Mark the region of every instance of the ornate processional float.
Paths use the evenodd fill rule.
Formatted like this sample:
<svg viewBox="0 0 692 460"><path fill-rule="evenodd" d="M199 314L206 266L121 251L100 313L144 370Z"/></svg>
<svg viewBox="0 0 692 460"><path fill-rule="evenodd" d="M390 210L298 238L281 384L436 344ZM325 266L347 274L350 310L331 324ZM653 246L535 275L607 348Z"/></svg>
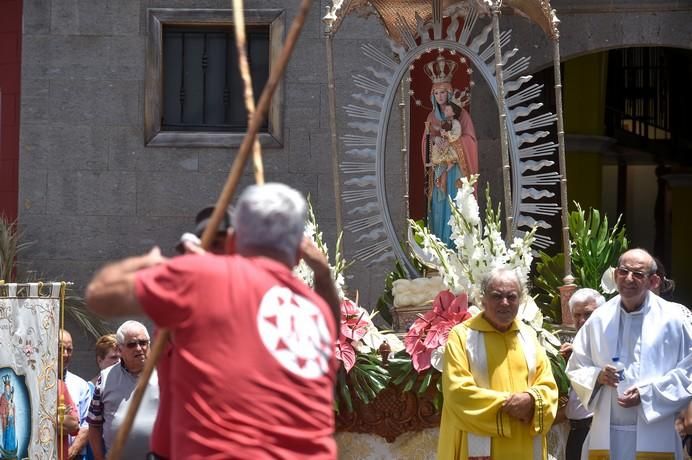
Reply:
<svg viewBox="0 0 692 460"><path fill-rule="evenodd" d="M528 243L537 251L554 245L553 236L559 234L564 254L564 281L565 300L573 292L567 207L558 20L548 0L470 1L430 0L333 0L324 15L332 159L336 202L337 232L346 231L354 238L353 259L368 266L397 262L403 281L396 288L407 289L420 285L430 291L425 299L394 301L393 323L398 332L417 330L429 338L432 324L448 331L454 324L441 326L437 318L455 316L459 323L470 302L460 305L459 294L474 297L461 286L477 283L479 274L467 271L464 280L453 280L445 260L463 261L463 236L458 229L468 215L462 202L474 202L484 189L474 183L489 180L481 172L501 172L503 223L487 201L485 228L476 221L477 245L493 229L496 238L504 229L504 252L488 263L507 263ZM409 452L422 444L412 441L412 431L435 440L427 429L439 425L439 400L434 374L419 372L420 362L400 361L387 344L379 350L389 373L377 382L350 372L340 401L354 399L338 416L340 430L372 437L351 438L349 433L341 433L340 442L372 451ZM369 63L362 73L354 73L352 101L343 107L349 120L343 132L337 131L337 117L334 37L349 14L375 15L385 28L390 49L364 43L360 49ZM523 16L538 26L552 44L553 56L555 114L544 108L547 88L527 73L531 59L512 46L512 30L503 28L501 17L510 14ZM489 130L478 124L480 110L470 103L482 82L496 105L499 144L483 138ZM525 321L532 322L541 336L542 315L535 305L524 309ZM355 309L344 314L351 322L352 331L371 328ZM499 168L483 168L488 155L499 155ZM563 325L571 326L571 318L563 306ZM358 344L366 334L352 334L351 341ZM382 448L378 435L393 444ZM452 298L436 295L448 289ZM526 264L526 258L515 257L517 264ZM562 231L553 230L558 221Z"/></svg>

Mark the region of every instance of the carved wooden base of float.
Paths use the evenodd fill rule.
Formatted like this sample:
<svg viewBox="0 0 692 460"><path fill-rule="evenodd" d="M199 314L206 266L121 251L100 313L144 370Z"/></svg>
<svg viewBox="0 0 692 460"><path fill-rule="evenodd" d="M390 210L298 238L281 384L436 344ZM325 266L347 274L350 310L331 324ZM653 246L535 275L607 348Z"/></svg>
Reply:
<svg viewBox="0 0 692 460"><path fill-rule="evenodd" d="M418 431L428 428L438 427L440 422L440 414L436 409L433 403L436 389L433 383L425 394L420 395L410 391L404 392L398 387L388 387L381 391L373 402L367 405L354 399L354 412L341 411L336 417L336 427L338 431L375 434L385 438L388 442L392 442L400 435L407 432Z"/></svg>

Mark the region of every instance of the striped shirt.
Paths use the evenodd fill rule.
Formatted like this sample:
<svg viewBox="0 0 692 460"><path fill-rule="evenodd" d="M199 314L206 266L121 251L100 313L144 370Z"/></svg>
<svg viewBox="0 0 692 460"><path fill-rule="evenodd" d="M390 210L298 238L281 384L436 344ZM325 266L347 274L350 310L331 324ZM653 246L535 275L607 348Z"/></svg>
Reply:
<svg viewBox="0 0 692 460"><path fill-rule="evenodd" d="M89 425L102 427L103 439L106 450L109 450L124 419L137 382L137 376L130 373L121 362L102 370L97 382L87 418ZM140 407L135 418L133 426L124 449L122 458L144 458L149 449L149 440L156 416L159 403L159 391L157 374L155 370L149 381Z"/></svg>

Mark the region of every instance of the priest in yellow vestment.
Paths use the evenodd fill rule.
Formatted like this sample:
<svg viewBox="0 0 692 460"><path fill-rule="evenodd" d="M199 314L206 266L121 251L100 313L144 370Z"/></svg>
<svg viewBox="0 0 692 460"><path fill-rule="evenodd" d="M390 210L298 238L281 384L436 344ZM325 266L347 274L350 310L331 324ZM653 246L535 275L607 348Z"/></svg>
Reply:
<svg viewBox="0 0 692 460"><path fill-rule="evenodd" d="M443 404L438 451L438 459L500 460L547 459L545 434L549 431L557 411L558 391L545 351L539 343L533 330L516 319L519 307L525 295L522 280L509 268L498 268L490 272L481 283L483 312L452 329L446 347L442 377Z"/></svg>

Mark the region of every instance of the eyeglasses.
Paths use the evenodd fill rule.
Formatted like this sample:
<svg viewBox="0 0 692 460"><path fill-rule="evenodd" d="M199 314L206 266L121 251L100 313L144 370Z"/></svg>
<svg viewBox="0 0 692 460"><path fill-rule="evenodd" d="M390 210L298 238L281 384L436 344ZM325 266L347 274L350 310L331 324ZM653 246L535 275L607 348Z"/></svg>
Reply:
<svg viewBox="0 0 692 460"><path fill-rule="evenodd" d="M136 348L138 345L142 348L146 348L149 344L149 340L141 339L143 340L136 340L128 342L125 344L127 348L132 349Z"/></svg>
<svg viewBox="0 0 692 460"><path fill-rule="evenodd" d="M632 274L632 276L635 280L640 281L644 280L647 277L651 275L651 273L644 272L632 270L623 266L619 266L615 271L615 275L625 278L630 274Z"/></svg>

